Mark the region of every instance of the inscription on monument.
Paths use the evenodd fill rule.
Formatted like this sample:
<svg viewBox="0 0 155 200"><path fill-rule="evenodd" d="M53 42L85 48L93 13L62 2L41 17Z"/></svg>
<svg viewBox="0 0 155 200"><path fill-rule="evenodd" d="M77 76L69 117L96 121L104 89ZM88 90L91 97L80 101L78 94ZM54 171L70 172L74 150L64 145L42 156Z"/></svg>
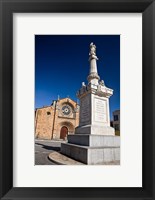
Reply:
<svg viewBox="0 0 155 200"><path fill-rule="evenodd" d="M105 116L107 116L107 112L106 101L104 100L100 100L102 99L95 98L95 121L102 122L106 122L107 121L107 117Z"/></svg>
<svg viewBox="0 0 155 200"><path fill-rule="evenodd" d="M89 113L90 109L90 101L88 96L86 97L85 98L81 100L80 113L80 120L82 123L87 122L90 120L90 111Z"/></svg>

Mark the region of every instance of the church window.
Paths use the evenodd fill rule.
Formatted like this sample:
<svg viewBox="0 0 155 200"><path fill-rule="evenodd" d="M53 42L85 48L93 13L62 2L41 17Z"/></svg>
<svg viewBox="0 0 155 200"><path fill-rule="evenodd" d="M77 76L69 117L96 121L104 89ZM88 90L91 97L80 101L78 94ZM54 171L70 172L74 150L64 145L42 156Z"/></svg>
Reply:
<svg viewBox="0 0 155 200"><path fill-rule="evenodd" d="M47 115L51 115L51 111L50 113L48 110Z"/></svg>

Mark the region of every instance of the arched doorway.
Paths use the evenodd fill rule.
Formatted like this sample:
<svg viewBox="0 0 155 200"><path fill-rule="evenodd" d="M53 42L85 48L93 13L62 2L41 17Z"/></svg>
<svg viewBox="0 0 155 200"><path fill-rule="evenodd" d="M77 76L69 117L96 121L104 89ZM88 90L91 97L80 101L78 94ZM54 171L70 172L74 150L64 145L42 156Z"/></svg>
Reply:
<svg viewBox="0 0 155 200"><path fill-rule="evenodd" d="M65 126L64 125L61 129L60 134L60 139L61 139L65 140L68 134L68 128Z"/></svg>

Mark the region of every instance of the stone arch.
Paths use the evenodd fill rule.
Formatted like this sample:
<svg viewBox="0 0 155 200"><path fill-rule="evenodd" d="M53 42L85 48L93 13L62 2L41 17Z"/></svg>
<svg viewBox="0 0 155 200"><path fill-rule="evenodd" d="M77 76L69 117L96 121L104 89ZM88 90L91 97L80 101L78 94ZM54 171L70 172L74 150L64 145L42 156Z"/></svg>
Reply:
<svg viewBox="0 0 155 200"><path fill-rule="evenodd" d="M66 140L67 138L68 132L68 128L66 126L62 126L60 130L60 139Z"/></svg>
<svg viewBox="0 0 155 200"><path fill-rule="evenodd" d="M64 121L59 124L60 129L64 126L68 128L68 134L73 134L75 131L75 126L69 121Z"/></svg>

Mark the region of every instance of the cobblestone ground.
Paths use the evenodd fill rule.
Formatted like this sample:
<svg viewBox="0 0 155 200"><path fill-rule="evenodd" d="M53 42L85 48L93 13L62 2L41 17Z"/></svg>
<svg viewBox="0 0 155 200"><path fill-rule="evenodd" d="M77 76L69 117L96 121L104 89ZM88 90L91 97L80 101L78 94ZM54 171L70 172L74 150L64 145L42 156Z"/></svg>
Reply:
<svg viewBox="0 0 155 200"><path fill-rule="evenodd" d="M51 152L55 151L59 152L60 150L61 144L63 141L43 140L36 140L35 143L35 165L55 165L55 163L49 160L48 156Z"/></svg>

